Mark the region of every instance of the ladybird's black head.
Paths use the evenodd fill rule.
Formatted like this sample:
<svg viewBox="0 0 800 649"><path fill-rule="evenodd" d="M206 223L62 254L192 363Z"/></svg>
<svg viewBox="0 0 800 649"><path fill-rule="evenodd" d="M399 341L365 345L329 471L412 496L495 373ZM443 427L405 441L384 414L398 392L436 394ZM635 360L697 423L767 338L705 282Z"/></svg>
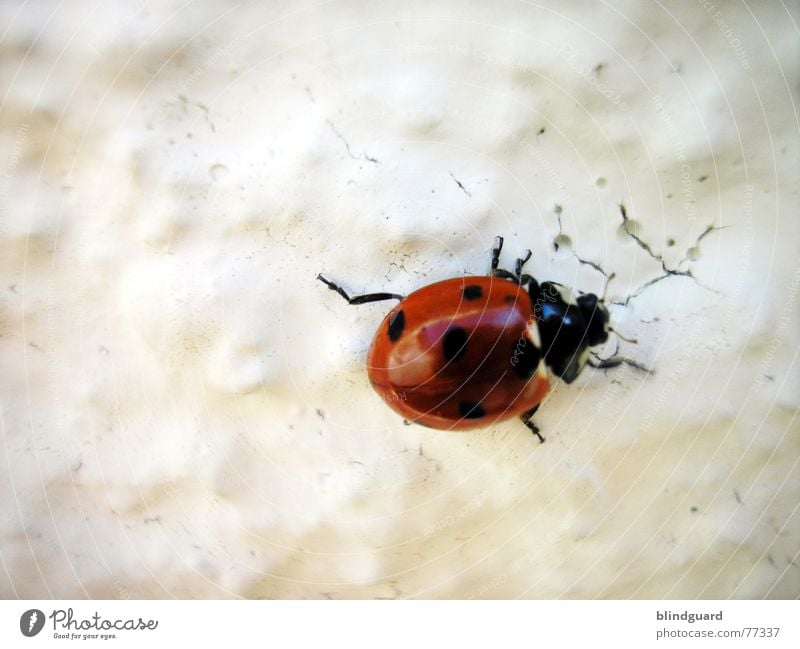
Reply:
<svg viewBox="0 0 800 649"><path fill-rule="evenodd" d="M585 294L574 298L569 290L559 284L552 282L544 282L538 286L534 283L530 288L531 299L540 335L546 363L554 373L568 383L575 379L587 362L589 347L604 343L608 338L609 315L602 301L595 294Z"/></svg>

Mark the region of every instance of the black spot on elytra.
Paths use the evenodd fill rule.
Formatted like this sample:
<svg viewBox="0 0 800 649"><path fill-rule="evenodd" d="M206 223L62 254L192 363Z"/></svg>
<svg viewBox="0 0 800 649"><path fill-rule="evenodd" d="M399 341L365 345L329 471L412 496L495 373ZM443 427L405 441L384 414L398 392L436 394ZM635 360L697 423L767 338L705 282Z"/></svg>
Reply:
<svg viewBox="0 0 800 649"><path fill-rule="evenodd" d="M520 378L526 380L531 378L536 371L541 359L541 352L530 339L522 338L516 342L512 354L512 365L515 372Z"/></svg>
<svg viewBox="0 0 800 649"><path fill-rule="evenodd" d="M405 327L405 320L404 311L400 310L393 315L389 320L388 325L388 335L391 342L395 342L401 335Z"/></svg>
<svg viewBox="0 0 800 649"><path fill-rule="evenodd" d="M518 298L512 295L508 295L504 297L504 302L507 303L516 303Z"/></svg>
<svg viewBox="0 0 800 649"><path fill-rule="evenodd" d="M451 327L445 334L443 340L443 351L444 357L447 362L453 361L457 361L465 355L468 337L466 331L459 327Z"/></svg>
<svg viewBox="0 0 800 649"><path fill-rule="evenodd" d="M463 288L463 297L467 300L471 300L478 299L482 297L482 288L477 285L470 285Z"/></svg>
<svg viewBox="0 0 800 649"><path fill-rule="evenodd" d="M484 408L476 402L472 401L461 401L458 406L460 414L467 419L477 419L482 417L486 414Z"/></svg>

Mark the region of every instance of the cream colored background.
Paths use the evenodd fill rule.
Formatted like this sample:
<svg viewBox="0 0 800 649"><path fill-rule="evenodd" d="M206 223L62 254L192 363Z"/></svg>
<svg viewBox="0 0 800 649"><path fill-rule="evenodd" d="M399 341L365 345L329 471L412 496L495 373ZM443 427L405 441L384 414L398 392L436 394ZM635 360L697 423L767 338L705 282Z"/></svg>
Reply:
<svg viewBox="0 0 800 649"><path fill-rule="evenodd" d="M794 3L490 2L142 2L4 3L0 6L0 421L3 442L0 457L0 594L6 597L529 598L793 598L800 594L798 299L798 12ZM405 426L369 388L362 360L387 304L350 307L314 280L321 270L357 292L388 290L404 293L441 278L486 271L493 236L507 237L506 263L527 246L535 252L529 271L586 290L601 291L604 277L581 259L618 274L610 288L614 324L641 344L620 348L656 373L587 371L573 385L557 387L536 418L549 440L541 447L516 420L462 435Z"/></svg>

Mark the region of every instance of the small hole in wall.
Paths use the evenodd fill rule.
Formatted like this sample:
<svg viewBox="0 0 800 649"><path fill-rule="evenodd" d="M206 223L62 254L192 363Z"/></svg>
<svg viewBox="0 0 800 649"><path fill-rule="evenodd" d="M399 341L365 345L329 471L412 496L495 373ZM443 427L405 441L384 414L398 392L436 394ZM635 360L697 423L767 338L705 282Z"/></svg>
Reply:
<svg viewBox="0 0 800 649"><path fill-rule="evenodd" d="M228 167L220 163L218 163L211 166L209 170L210 175L213 181L218 182L223 180L229 173Z"/></svg>
<svg viewBox="0 0 800 649"><path fill-rule="evenodd" d="M572 249L572 243L570 238L566 235L560 234L554 238L553 243L554 252L558 253L558 256L566 256L570 254Z"/></svg>
<svg viewBox="0 0 800 649"><path fill-rule="evenodd" d="M639 237L640 229L639 223L632 219L628 219L625 223L621 224L617 229L617 237L622 241L626 241L633 243L631 236Z"/></svg>
<svg viewBox="0 0 800 649"><path fill-rule="evenodd" d="M603 188L607 186L607 179L604 177L598 177L595 182L596 186L600 188Z"/></svg>
<svg viewBox="0 0 800 649"><path fill-rule="evenodd" d="M691 261L695 261L701 258L702 254L699 247L696 246L689 249L688 253L688 257Z"/></svg>

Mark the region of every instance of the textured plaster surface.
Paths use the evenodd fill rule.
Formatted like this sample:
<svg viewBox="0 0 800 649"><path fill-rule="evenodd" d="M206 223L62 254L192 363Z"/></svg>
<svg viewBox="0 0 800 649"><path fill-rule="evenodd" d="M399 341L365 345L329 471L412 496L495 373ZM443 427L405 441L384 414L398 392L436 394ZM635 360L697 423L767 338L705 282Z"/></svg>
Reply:
<svg viewBox="0 0 800 649"><path fill-rule="evenodd" d="M0 7L0 519L0 596L27 598L780 598L800 596L800 450L798 142L798 11L793 3L490 2L179 3L3 3ZM573 385L557 385L536 417L548 441L541 446L517 420L463 434L406 426L370 388L362 362L386 303L351 307L314 279L322 271L354 292L406 292L451 276L486 273L492 238L506 236L505 264L530 247L529 273L586 291L602 291L608 274L613 326L638 345L620 341L620 352L643 366L584 372Z"/></svg>

